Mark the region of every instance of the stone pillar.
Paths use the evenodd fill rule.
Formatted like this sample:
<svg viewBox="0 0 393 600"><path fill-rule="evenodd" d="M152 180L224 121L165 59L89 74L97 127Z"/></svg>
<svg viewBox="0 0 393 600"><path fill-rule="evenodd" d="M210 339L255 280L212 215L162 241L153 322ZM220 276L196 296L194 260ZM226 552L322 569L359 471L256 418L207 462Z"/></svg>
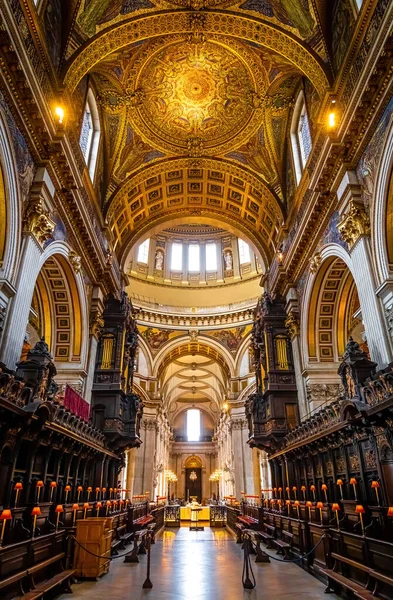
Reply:
<svg viewBox="0 0 393 600"><path fill-rule="evenodd" d="M150 280L154 280L155 261L156 249L156 238L154 237L150 239L149 246L148 267L147 279Z"/></svg>
<svg viewBox="0 0 393 600"><path fill-rule="evenodd" d="M154 458L156 443L156 420L151 416L143 418L141 426L141 438L143 443L140 449L136 451L134 483L134 494L143 494L148 491L152 494L153 490Z"/></svg>
<svg viewBox="0 0 393 600"><path fill-rule="evenodd" d="M233 265L234 279L240 279L240 265L239 254L238 239L234 236L231 241L232 245Z"/></svg>
<svg viewBox="0 0 393 600"><path fill-rule="evenodd" d="M286 308L288 316L285 323L291 338L293 358L296 383L297 389L299 414L302 421L310 410L307 400L305 388L305 382L302 373L303 368L302 361L302 357L300 341L300 329L298 304L296 292L295 288L291 288L287 296L287 306Z"/></svg>
<svg viewBox="0 0 393 600"><path fill-rule="evenodd" d="M200 245L200 282L199 280L200 285L206 285L207 281L206 280L206 246L204 242L201 242Z"/></svg>
<svg viewBox="0 0 393 600"><path fill-rule="evenodd" d="M182 248L182 283L187 285L188 281L188 243L187 243L183 241Z"/></svg>
<svg viewBox="0 0 393 600"><path fill-rule="evenodd" d="M342 238L347 243L352 260L353 268L353 274L357 288L367 340L368 347L370 352L371 359L377 363L379 368L385 368L392 358L386 322L380 298L376 295L376 285L370 245L370 222L361 198L360 186L354 184L354 174L347 173L338 191L339 198L346 207L338 228Z"/></svg>
<svg viewBox="0 0 393 600"><path fill-rule="evenodd" d="M128 457L126 477L126 489L130 490L129 494L130 499L134 493L135 475L136 456L140 449L131 448L128 452Z"/></svg>
<svg viewBox="0 0 393 600"><path fill-rule="evenodd" d="M89 328L90 339L89 344L89 351L87 375L85 381L85 385L83 393L85 400L90 403L95 370L97 349L99 336L104 323L102 316L104 307L104 298L101 288L95 287L93 291L91 309L90 313Z"/></svg>
<svg viewBox="0 0 393 600"><path fill-rule="evenodd" d="M222 283L224 280L224 269L223 252L222 241L220 238L217 242L216 246L217 258L217 283Z"/></svg>

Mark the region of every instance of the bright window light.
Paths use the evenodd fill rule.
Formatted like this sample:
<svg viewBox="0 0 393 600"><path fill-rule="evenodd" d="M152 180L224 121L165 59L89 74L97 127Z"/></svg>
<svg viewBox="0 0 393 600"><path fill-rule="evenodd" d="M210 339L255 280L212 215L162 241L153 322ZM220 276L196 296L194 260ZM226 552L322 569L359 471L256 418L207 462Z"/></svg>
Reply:
<svg viewBox="0 0 393 600"><path fill-rule="evenodd" d="M182 244L180 243L173 243L172 245L171 262L171 269L181 271L182 269Z"/></svg>
<svg viewBox="0 0 393 600"><path fill-rule="evenodd" d="M209 271L217 271L217 251L216 244L214 243L210 243L206 244L206 270Z"/></svg>
<svg viewBox="0 0 393 600"><path fill-rule="evenodd" d="M190 244L188 248L188 270L194 272L199 272L200 268L200 248L198 244Z"/></svg>
<svg viewBox="0 0 393 600"><path fill-rule="evenodd" d="M238 240L239 254L239 258L240 264L244 264L249 263L251 262L250 251L249 245L245 242L239 238Z"/></svg>
<svg viewBox="0 0 393 600"><path fill-rule="evenodd" d="M138 255L137 260L138 262L147 264L148 263L149 245L150 240L148 239L141 244L140 245L138 249Z"/></svg>
<svg viewBox="0 0 393 600"><path fill-rule="evenodd" d="M200 441L200 410L196 409L189 409L187 412L187 435L188 441Z"/></svg>

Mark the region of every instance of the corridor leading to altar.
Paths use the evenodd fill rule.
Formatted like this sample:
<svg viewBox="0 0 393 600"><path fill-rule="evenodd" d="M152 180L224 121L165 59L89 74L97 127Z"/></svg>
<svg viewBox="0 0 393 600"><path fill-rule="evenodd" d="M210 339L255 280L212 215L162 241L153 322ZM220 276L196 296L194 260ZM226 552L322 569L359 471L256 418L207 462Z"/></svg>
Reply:
<svg viewBox="0 0 393 600"><path fill-rule="evenodd" d="M256 564L252 556L252 565L257 584L255 590L247 591L242 588L243 552L227 529L213 529L206 527L202 532L190 532L188 526L183 526L178 529L165 530L152 547L151 579L153 586L151 590L141 589L146 576L147 556L141 556L138 564L125 564L121 558L112 561L110 572L97 582L87 581L73 586L74 596L77 600L138 600L145 598L152 600L230 600L267 598L271 600L327 600L324 592L325 586L294 564L277 562L273 560L269 563ZM60 600L68 600L69 596L65 594L60 596ZM337 596L330 594L328 600L336 600Z"/></svg>

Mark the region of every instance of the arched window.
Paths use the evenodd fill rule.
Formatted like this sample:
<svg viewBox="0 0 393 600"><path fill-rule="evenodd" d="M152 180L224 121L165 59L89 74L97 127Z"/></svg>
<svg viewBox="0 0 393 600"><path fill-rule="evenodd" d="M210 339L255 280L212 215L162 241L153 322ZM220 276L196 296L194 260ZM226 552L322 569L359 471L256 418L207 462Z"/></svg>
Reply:
<svg viewBox="0 0 393 600"><path fill-rule="evenodd" d="M309 121L303 92L301 92L298 97L295 107L293 117L291 131L291 137L297 184L300 180L312 148L312 142Z"/></svg>
<svg viewBox="0 0 393 600"><path fill-rule="evenodd" d="M139 245L138 252L137 261L141 263L147 264L148 263L149 249L149 244L150 240L148 237L148 239L143 242L143 243Z"/></svg>
<svg viewBox="0 0 393 600"><path fill-rule="evenodd" d="M188 441L199 441L201 432L201 419L200 410L196 409L189 409L187 412L187 437Z"/></svg>
<svg viewBox="0 0 393 600"><path fill-rule="evenodd" d="M239 258L240 265L246 264L251 262L250 248L248 244L242 240L243 239L238 238Z"/></svg>
<svg viewBox="0 0 393 600"><path fill-rule="evenodd" d="M100 124L97 106L92 90L89 89L86 102L81 129L79 142L86 164L88 168L91 180L93 181L94 177L97 160L100 137Z"/></svg>

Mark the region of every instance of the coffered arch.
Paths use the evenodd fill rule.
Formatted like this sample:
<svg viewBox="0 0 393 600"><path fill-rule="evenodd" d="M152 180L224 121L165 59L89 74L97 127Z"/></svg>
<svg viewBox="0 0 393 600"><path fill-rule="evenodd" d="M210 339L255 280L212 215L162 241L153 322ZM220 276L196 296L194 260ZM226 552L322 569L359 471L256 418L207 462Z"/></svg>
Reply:
<svg viewBox="0 0 393 600"><path fill-rule="evenodd" d="M321 98L329 86L329 81L321 59L297 37L264 20L229 12L213 11L202 13L195 11L182 11L176 10L138 16L121 22L98 33L81 47L69 60L64 77L64 82L70 92L74 91L80 80L103 58L129 45L149 38L201 31L205 34L224 35L260 44L286 58L310 79Z"/></svg>
<svg viewBox="0 0 393 600"><path fill-rule="evenodd" d="M280 202L263 181L254 174L233 164L229 161L213 159L200 159L196 162L190 159L174 159L143 168L127 181L114 196L106 208L106 217L115 241L115 250L119 258L119 262L123 263L130 249L135 242L149 236L154 229L162 229L164 224L170 221L173 226L175 219L187 217L189 221L201 222L208 224L224 223L227 229L239 236L247 238L265 265L269 262L275 251L275 239L284 217Z"/></svg>

